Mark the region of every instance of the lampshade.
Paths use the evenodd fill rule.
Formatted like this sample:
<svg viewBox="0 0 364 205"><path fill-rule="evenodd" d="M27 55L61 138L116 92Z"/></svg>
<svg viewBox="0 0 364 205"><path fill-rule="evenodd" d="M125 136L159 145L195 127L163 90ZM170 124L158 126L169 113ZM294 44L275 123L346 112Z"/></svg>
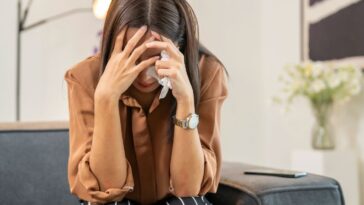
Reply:
<svg viewBox="0 0 364 205"><path fill-rule="evenodd" d="M96 17L100 19L104 19L108 10L109 6L111 2L111 0L93 0L93 12Z"/></svg>

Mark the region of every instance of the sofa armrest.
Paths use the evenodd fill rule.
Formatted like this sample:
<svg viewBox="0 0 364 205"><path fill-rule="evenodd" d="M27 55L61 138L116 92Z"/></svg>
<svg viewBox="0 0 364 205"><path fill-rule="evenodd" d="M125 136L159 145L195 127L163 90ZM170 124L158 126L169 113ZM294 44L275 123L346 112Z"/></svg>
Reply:
<svg viewBox="0 0 364 205"><path fill-rule="evenodd" d="M341 187L339 183L335 179L310 173L303 177L297 178L289 178L272 176L254 175L247 175L243 173L246 170L257 168L264 169L273 169L265 167L242 163L232 162L223 162L220 184L217 193L208 193L207 198L214 204L227 204L262 205L289 205L293 204L298 205L343 205L345 204Z"/></svg>

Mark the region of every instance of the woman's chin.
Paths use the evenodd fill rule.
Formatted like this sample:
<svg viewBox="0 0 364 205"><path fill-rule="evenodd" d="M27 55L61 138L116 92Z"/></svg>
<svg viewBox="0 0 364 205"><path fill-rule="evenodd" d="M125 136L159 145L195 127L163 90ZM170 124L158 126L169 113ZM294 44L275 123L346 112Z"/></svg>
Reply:
<svg viewBox="0 0 364 205"><path fill-rule="evenodd" d="M154 91L160 86L158 82L154 82L153 84L147 86L143 86L138 83L139 82L134 82L133 85L137 90L143 93L149 93Z"/></svg>

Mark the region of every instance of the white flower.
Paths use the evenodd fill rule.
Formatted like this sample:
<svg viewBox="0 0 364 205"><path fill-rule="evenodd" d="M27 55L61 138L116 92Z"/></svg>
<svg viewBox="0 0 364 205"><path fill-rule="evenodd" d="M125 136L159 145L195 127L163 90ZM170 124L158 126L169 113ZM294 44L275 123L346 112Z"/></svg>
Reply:
<svg viewBox="0 0 364 205"><path fill-rule="evenodd" d="M313 65L312 76L315 78L319 77L323 72L326 69L324 64L322 62L318 62L314 64Z"/></svg>
<svg viewBox="0 0 364 205"><path fill-rule="evenodd" d="M331 89L333 89L340 85L341 83L341 77L335 74L333 75L331 75L328 80L328 84Z"/></svg>
<svg viewBox="0 0 364 205"><path fill-rule="evenodd" d="M363 89L363 75L361 69L357 66L323 62L306 62L308 61L292 66L287 66L285 69L286 79L282 77L280 78L281 82L285 85L283 90L287 96L287 102L290 103L295 98L302 95L312 101L317 99L318 95L324 94L324 99L332 99L336 102L348 101L351 97L360 93Z"/></svg>
<svg viewBox="0 0 364 205"><path fill-rule="evenodd" d="M362 69L358 66L354 66L352 67L354 71L354 75L358 78L362 78L363 74L362 73Z"/></svg>
<svg viewBox="0 0 364 205"><path fill-rule="evenodd" d="M350 78L349 73L347 71L343 71L342 73L341 71L339 77L342 79L339 79L343 82L347 82Z"/></svg>
<svg viewBox="0 0 364 205"><path fill-rule="evenodd" d="M303 88L304 84L304 82L300 79L295 79L292 83L292 90L294 90L295 91L300 89Z"/></svg>
<svg viewBox="0 0 364 205"><path fill-rule="evenodd" d="M310 90L314 92L312 93L318 93L325 89L326 87L325 83L321 80L319 79L317 79L313 81L310 87Z"/></svg>
<svg viewBox="0 0 364 205"><path fill-rule="evenodd" d="M359 81L357 80L356 80L352 82L352 84L350 92L352 95L356 95L360 93L361 89L361 86Z"/></svg>

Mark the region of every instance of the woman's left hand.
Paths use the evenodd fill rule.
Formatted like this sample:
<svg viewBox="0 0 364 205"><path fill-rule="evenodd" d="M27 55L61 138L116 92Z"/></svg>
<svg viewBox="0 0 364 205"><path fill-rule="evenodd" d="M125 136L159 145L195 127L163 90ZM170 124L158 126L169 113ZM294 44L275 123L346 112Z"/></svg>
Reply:
<svg viewBox="0 0 364 205"><path fill-rule="evenodd" d="M146 44L147 48L155 48L160 49L166 51L170 58L164 61L160 60L156 61L155 65L157 72L160 77L168 77L171 81L172 89L172 93L176 99L178 104L183 104L187 103L189 104L193 104L194 100L193 90L187 74L186 68L184 60L184 56L179 50L173 42L173 41L162 35L157 34L156 32L151 32L155 37L162 41L153 41Z"/></svg>

